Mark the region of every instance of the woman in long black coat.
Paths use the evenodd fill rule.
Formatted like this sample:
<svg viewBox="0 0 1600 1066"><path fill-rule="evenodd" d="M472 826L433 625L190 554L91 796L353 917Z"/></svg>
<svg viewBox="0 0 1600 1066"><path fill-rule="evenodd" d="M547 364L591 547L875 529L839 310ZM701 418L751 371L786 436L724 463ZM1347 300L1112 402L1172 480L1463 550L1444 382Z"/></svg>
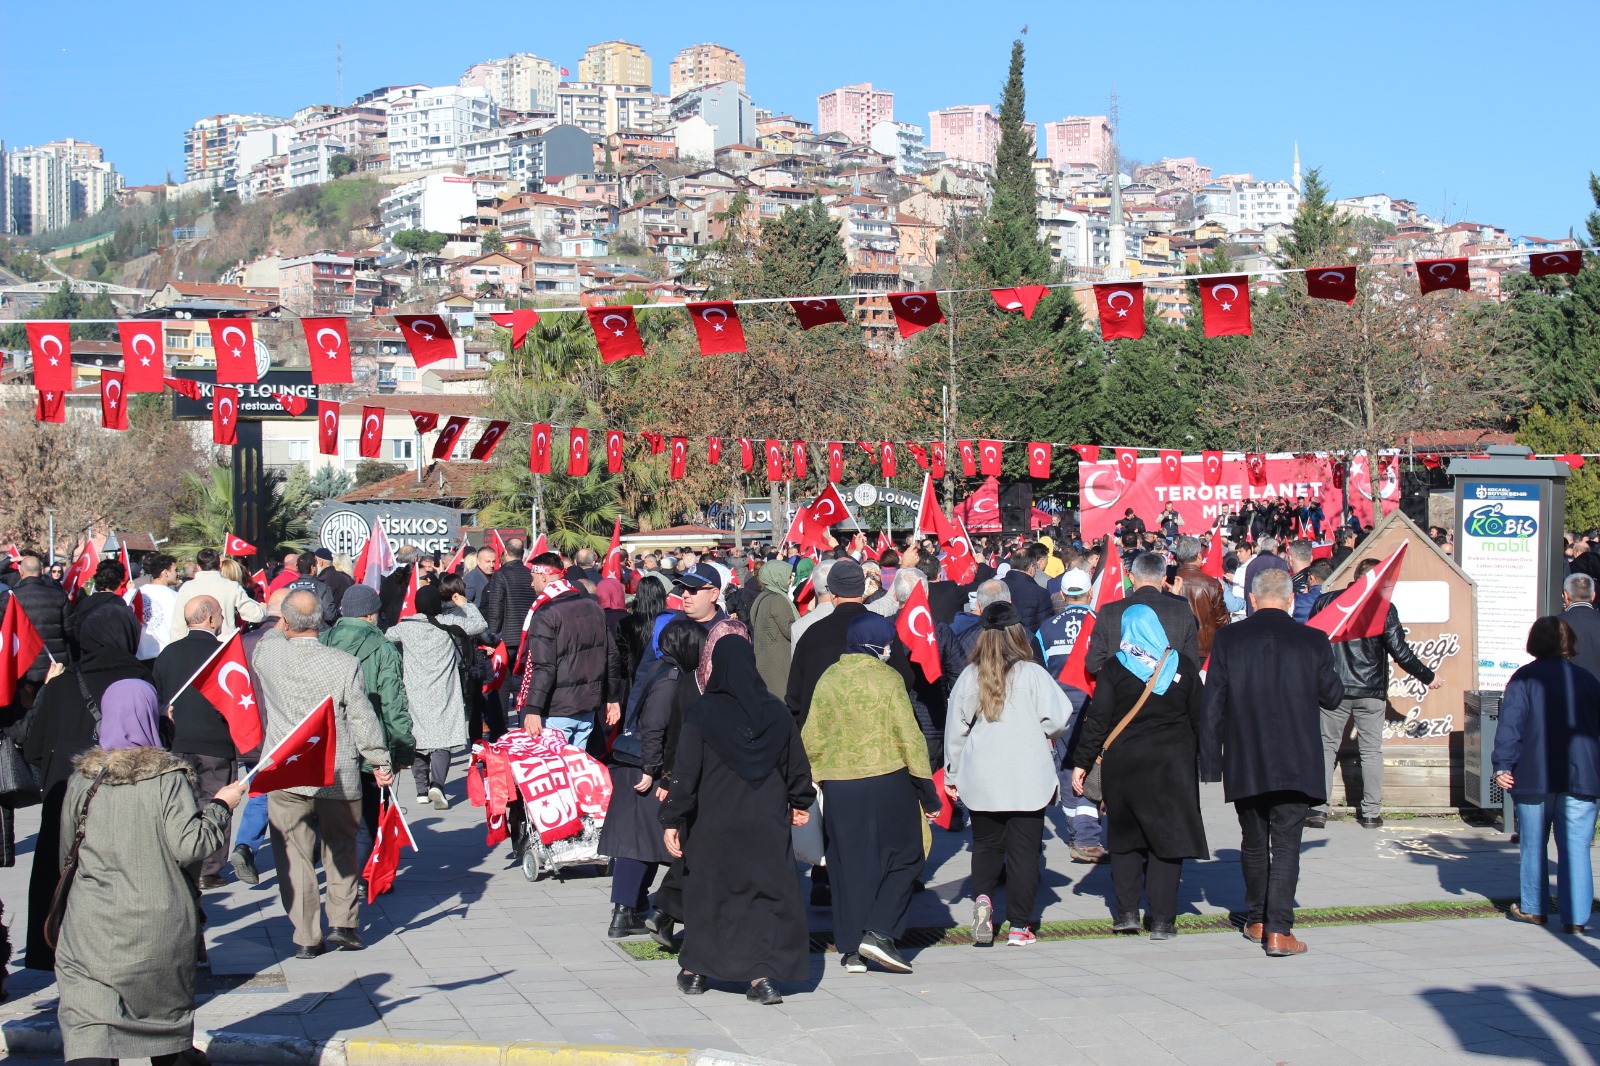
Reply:
<svg viewBox="0 0 1600 1066"><path fill-rule="evenodd" d="M686 995L703 993L709 978L748 984L747 998L766 1005L782 1002L774 981L806 979L809 972L808 930L792 846L791 825L804 824L815 799L808 760L795 722L784 703L768 692L757 671L752 644L742 636L728 635L707 644L712 666L701 697L687 711L678 743L670 793L661 813L667 849L685 856L686 933L677 985ZM679 833L688 828L685 848L679 849Z"/></svg>
<svg viewBox="0 0 1600 1066"><path fill-rule="evenodd" d="M1103 756L1102 783L1115 897L1115 932L1134 933L1140 930L1139 904L1141 893L1147 898L1151 940L1174 937L1177 897L1183 859L1209 856L1199 804L1197 757L1202 690L1197 663L1170 647L1155 611L1141 604L1122 615L1120 652L1103 667L1072 753L1074 791L1081 795L1085 778L1115 727L1135 707L1153 677L1149 698Z"/></svg>

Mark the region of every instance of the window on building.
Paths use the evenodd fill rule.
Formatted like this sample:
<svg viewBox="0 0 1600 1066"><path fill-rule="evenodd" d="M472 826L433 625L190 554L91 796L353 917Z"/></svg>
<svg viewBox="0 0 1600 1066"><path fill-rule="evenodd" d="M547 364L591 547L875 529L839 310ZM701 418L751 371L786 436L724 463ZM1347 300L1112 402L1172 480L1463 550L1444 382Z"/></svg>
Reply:
<svg viewBox="0 0 1600 1066"><path fill-rule="evenodd" d="M395 439L391 441L392 458L399 461L411 461L414 457L414 439Z"/></svg>
<svg viewBox="0 0 1600 1066"><path fill-rule="evenodd" d="M398 380L405 382L413 382L417 380L417 371L415 366L407 364L398 367Z"/></svg>

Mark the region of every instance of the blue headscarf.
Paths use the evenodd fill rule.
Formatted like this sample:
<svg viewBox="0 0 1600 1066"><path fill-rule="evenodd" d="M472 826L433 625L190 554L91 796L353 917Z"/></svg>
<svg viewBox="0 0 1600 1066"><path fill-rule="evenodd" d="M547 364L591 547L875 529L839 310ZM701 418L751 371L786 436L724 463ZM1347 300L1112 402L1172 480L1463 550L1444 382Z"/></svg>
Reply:
<svg viewBox="0 0 1600 1066"><path fill-rule="evenodd" d="M1157 616L1149 606L1141 604L1130 608L1123 614L1121 621L1121 642L1117 658L1120 663L1142 681L1148 682L1162 658L1170 649L1170 644ZM1168 656L1153 688L1155 694L1164 694L1177 672L1178 656L1175 652Z"/></svg>

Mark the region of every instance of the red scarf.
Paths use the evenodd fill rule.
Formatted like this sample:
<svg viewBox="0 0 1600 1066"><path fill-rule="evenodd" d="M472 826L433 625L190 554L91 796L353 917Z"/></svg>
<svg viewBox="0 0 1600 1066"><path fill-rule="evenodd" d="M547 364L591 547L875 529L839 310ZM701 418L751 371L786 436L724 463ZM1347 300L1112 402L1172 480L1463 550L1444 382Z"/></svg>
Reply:
<svg viewBox="0 0 1600 1066"><path fill-rule="evenodd" d="M574 586L563 578L551 578L530 606L521 627L521 639L516 662L512 670L512 674L522 674L516 705L519 711L525 701L531 677L531 672L524 673L523 663L527 648L526 636L534 614L542 607L561 595L574 591Z"/></svg>

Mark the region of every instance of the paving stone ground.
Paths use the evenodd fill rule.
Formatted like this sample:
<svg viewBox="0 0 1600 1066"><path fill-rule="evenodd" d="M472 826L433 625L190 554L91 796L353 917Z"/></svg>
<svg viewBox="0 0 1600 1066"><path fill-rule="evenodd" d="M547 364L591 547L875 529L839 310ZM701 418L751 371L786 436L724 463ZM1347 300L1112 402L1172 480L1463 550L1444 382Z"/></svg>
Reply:
<svg viewBox="0 0 1600 1066"><path fill-rule="evenodd" d="M732 988L689 999L676 993L672 962L634 960L606 938L609 881L592 875L528 884L502 847L486 850L482 812L460 802L448 812L410 810L421 851L407 855L395 890L362 912L368 950L297 962L271 872L257 889L236 885L205 895L212 969L222 982L255 975L251 985L206 998L197 1015L201 1028L326 1038L380 1035L491 1040L544 1040L717 1048L797 1064L1182 1064L1198 1066L1600 1062L1600 942L1487 918L1307 929L1308 957L1271 960L1235 934L1188 934L1162 944L1141 938L1043 943L1027 948L936 947L914 954L914 975L846 975L834 956L813 955L811 979L774 1008L757 1007ZM1340 821L1306 835L1298 903L1311 907L1515 897L1517 850L1502 833L1450 819L1393 819L1379 831ZM1183 913L1235 912L1242 904L1237 825L1215 786L1202 787L1212 860L1186 866L1180 902ZM1049 831L1041 903L1045 920L1108 917L1109 869L1069 863L1062 818ZM970 921L968 838L936 832L934 850L912 918L913 926ZM36 809L19 813L19 865L0 872L0 896L20 942ZM0 1018L31 1017L54 1007L51 975L16 969ZM828 912L812 910L813 928L828 928Z"/></svg>

